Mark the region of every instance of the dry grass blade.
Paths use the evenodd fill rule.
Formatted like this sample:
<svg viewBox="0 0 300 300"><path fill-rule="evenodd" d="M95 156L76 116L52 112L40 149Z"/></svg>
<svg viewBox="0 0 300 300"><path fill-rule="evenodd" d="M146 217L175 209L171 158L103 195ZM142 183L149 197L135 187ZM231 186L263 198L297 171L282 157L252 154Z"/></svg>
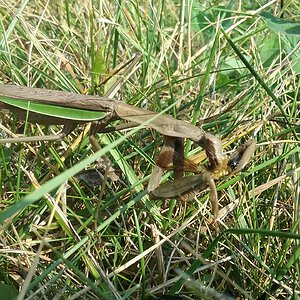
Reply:
<svg viewBox="0 0 300 300"><path fill-rule="evenodd" d="M201 300L209 290L209 296L261 299L287 299L299 294L299 162L299 39L287 30L286 25L299 26L297 0L282 6L280 1L191 1L159 1L154 2L122 1L122 5L114 1L70 2L13 1L3 0L0 4L1 27L0 32L0 93L32 100L32 87L38 87L34 95L43 102L50 97L51 105L60 103L68 97L72 106L96 110L102 109L104 115L117 111L122 120L115 116L103 133L93 132L102 150L95 154L87 138L89 126L83 129L82 122L69 134L58 141L0 145L0 220L10 217L0 234L0 277L1 297L10 300L17 298L23 286L27 291L19 296L24 299L111 299L148 300L166 295ZM227 156L252 137L257 143L255 155L243 172L237 176L221 179L216 184L216 194L219 199L220 234L211 225L212 218L208 192L197 193L193 201L184 203L176 199L150 200L145 191L157 156L163 144L163 135L176 136L198 141L204 130L219 138ZM65 123L60 117L23 112L15 108L16 114L1 110L0 138L42 136L57 135ZM108 181L102 189L97 182L93 186L73 176L85 170L98 168L97 157L106 154L118 180ZM198 144L192 143L184 153L202 171L209 163L203 150ZM156 170L162 182L174 180L168 164L164 175L161 169ZM54 214L57 191L67 180L68 184ZM24 279L30 269L34 271L24 286ZM182 180L185 185L192 184L191 180L199 177ZM137 124L146 123L138 129L128 130ZM42 187L35 191L35 180ZM34 119L39 122L38 126L29 122ZM276 19L276 26L269 26ZM227 34L227 40L220 30ZM186 171L185 176L193 175Z"/></svg>

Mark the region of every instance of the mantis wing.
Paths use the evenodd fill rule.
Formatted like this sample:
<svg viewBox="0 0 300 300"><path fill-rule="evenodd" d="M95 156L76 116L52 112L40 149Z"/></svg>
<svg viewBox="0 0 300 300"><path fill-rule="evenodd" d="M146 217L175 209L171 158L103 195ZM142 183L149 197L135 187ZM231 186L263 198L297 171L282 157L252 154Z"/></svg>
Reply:
<svg viewBox="0 0 300 300"><path fill-rule="evenodd" d="M163 184L159 186L150 193L150 198L154 199L157 198L162 199L175 198L179 196L184 196L189 194L195 190L199 190L199 191L203 190L209 186L209 181L205 172L202 174L184 177L173 182L168 182Z"/></svg>

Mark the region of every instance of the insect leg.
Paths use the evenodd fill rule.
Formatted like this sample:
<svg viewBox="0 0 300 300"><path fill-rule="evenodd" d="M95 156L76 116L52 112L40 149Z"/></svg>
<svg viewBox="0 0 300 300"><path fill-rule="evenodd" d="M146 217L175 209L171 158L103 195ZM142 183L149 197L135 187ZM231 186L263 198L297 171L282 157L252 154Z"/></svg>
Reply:
<svg viewBox="0 0 300 300"><path fill-rule="evenodd" d="M164 144L159 154L156 159L156 164L153 169L152 173L150 177L147 189L149 194L150 194L159 186L160 180L162 176L165 169L169 169L172 163L175 149L175 141L177 138L170 137L166 136L164 136Z"/></svg>

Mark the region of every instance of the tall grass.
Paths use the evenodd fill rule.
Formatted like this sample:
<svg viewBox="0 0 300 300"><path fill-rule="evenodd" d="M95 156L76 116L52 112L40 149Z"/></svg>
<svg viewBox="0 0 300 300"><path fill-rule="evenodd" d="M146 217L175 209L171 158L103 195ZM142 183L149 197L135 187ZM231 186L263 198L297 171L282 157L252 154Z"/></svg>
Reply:
<svg viewBox="0 0 300 300"><path fill-rule="evenodd" d="M85 93L105 94L123 74L116 69L137 54L141 55L141 64L122 85L115 96L124 102L158 112L165 110L175 118L195 123L222 139L226 151L230 152L246 139L255 138L258 144L255 156L242 174L218 182L220 210L220 233L211 226L211 213L208 191L202 192L191 202L149 200L145 188L163 140L157 132L146 129L98 134L97 139L103 148L94 154L87 135L88 130L82 125L61 141L0 146L1 184L0 286L8 299L154 299L164 294L180 294L183 299L230 299L238 297L253 299L298 299L300 291L299 240L299 66L298 35L287 35L270 30L258 13L265 11L291 19L297 19L297 0L281 8L276 6L277 1L243 1L241 6L234 2L204 1L200 4L195 1L73 1L0 1L1 24L0 31L0 78L3 83ZM1 115L3 139L11 132L32 135L58 133L61 126L46 127L21 121L4 111ZM79 179L75 175L86 169L101 169L103 154L110 160L114 171L104 184L96 177L96 184L83 171ZM205 164L203 150L187 141L186 156L200 164ZM172 180L172 173L167 171L162 181Z"/></svg>

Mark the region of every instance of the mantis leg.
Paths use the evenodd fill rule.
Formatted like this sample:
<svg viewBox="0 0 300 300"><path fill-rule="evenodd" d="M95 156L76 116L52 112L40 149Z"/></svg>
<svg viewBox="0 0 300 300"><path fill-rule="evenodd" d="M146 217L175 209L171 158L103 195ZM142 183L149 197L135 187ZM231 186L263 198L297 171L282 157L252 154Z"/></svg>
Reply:
<svg viewBox="0 0 300 300"><path fill-rule="evenodd" d="M164 139L164 144L160 153L156 159L156 165L155 165L150 178L147 189L149 194L150 194L159 186L160 180L163 174L164 170L173 168L174 174L175 179L181 178L183 175L184 160L183 157L184 151L183 142L182 138L180 138L165 136Z"/></svg>
<svg viewBox="0 0 300 300"><path fill-rule="evenodd" d="M149 194L151 195L154 190L159 186L160 180L163 174L164 170L168 167L171 162L171 158L173 154L174 150L173 143L174 143L172 138L166 137L165 136L164 143L164 144L161 151L156 159L156 163L151 174L148 185L147 189Z"/></svg>
<svg viewBox="0 0 300 300"><path fill-rule="evenodd" d="M219 208L218 201L218 197L216 187L214 180L211 176L206 176L207 181L210 189L210 198L212 209L213 216L214 218L214 222L217 220L218 216Z"/></svg>
<svg viewBox="0 0 300 300"><path fill-rule="evenodd" d="M35 136L16 137L12 138L0 139L0 144L13 143L18 143L23 142L27 143L43 141L54 141L59 140L66 136L70 133L76 128L77 124L74 124L76 123L69 121L71 122L66 122L62 130L59 134L54 135L36 136Z"/></svg>
<svg viewBox="0 0 300 300"><path fill-rule="evenodd" d="M195 173L199 173L199 170L196 164L191 161L184 158L184 146L182 138L165 136L165 142L163 147L156 160L156 164L151 175L148 186L148 192L151 198L177 198L183 201L190 201L195 195L195 190L199 189L204 189L207 187L206 178L201 175L183 177L185 171L190 171ZM159 183L164 170L173 168L175 181L173 182L166 183L160 186Z"/></svg>
<svg viewBox="0 0 300 300"><path fill-rule="evenodd" d="M147 190L150 197L151 198L159 198L156 192L155 191L159 185L160 184L160 180L164 172L164 171L160 166L156 165L155 165L153 169L148 183Z"/></svg>
<svg viewBox="0 0 300 300"><path fill-rule="evenodd" d="M95 134L99 132L103 132L105 128L114 118L112 114L109 114L102 119L96 122L92 123L90 131L89 138L91 144L94 150L97 151L101 149L101 147L95 137ZM119 180L119 178L115 173L114 169L112 168L112 164L109 158L105 155L104 155L100 158L102 159L101 164L102 166L104 162L104 169L105 171L104 178L102 181L102 186L101 191L105 190L104 189L104 185L106 181L107 177L112 178L114 178L114 180ZM102 197L102 193L101 195L100 199ZM99 159L98 162L99 164Z"/></svg>
<svg viewBox="0 0 300 300"><path fill-rule="evenodd" d="M101 148L98 142L95 137L96 133L99 133L103 131L107 125L111 123L112 120L114 120L114 116L113 114L109 114L105 116L105 117L98 121L92 123L89 136L89 139L93 147L96 151L100 150Z"/></svg>

